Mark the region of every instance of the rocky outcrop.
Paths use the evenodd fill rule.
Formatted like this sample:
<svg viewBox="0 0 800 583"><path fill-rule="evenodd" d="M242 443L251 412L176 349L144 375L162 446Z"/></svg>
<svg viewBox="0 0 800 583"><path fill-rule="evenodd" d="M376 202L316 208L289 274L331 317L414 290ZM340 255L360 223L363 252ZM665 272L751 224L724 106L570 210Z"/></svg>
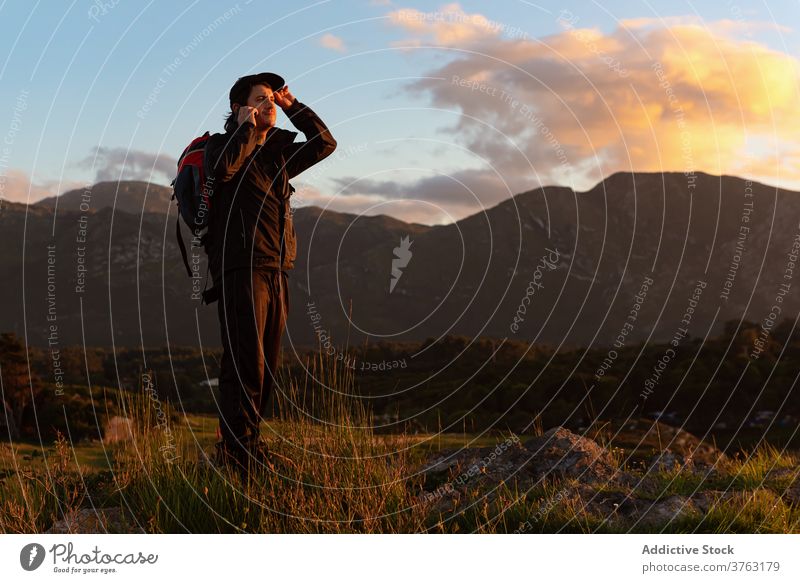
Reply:
<svg viewBox="0 0 800 583"><path fill-rule="evenodd" d="M457 485L471 481L475 483L487 483L516 481L521 485L528 487L546 478L574 478L583 483L630 483L632 477L616 468L609 452L594 441L577 435L562 427L555 427L539 437L533 438L523 443L516 437L509 438L497 446L442 451L423 468L426 484L435 486L452 481Z"/></svg>
<svg viewBox="0 0 800 583"><path fill-rule="evenodd" d="M611 438L612 445L623 448L634 453L634 457L638 457L639 452L652 451L656 457L667 450L682 466L686 461L695 465L712 465L726 457L716 447L679 427L675 427L658 421L640 418L631 420L617 430Z"/></svg>
<svg viewBox="0 0 800 583"><path fill-rule="evenodd" d="M584 512L603 517L608 523L624 530L631 530L648 529L665 525L671 522L698 512L698 507L690 497L678 495L671 495L659 500L640 499L635 496L621 492L613 492L599 491L589 488L579 486L573 490L578 502L578 507Z"/></svg>
<svg viewBox="0 0 800 583"><path fill-rule="evenodd" d="M104 432L103 443L108 444L131 440L133 437L133 428L132 419L119 416L114 416L109 419L104 428Z"/></svg>
<svg viewBox="0 0 800 583"><path fill-rule="evenodd" d="M647 467L647 472L672 471L679 469L687 469L695 467L692 457L686 458L680 454L674 452L669 449L663 451L652 456L648 462Z"/></svg>
<svg viewBox="0 0 800 583"><path fill-rule="evenodd" d="M70 511L64 519L55 522L51 528L47 530L45 534L90 534L94 533L125 534L145 533L144 529L127 518L122 508L116 507L98 509L84 508Z"/></svg>
<svg viewBox="0 0 800 583"><path fill-rule="evenodd" d="M549 477L574 478L584 483L630 483L631 476L617 469L609 451L592 440L577 435L562 427L556 427L548 431L541 436L528 440L524 445L532 455L532 469L538 477Z"/></svg>
<svg viewBox="0 0 800 583"><path fill-rule="evenodd" d="M487 499L493 499L496 488L501 483L512 483L522 490L528 490L546 481L570 479L580 484L622 487L632 485L636 481L634 476L617 468L609 451L592 440L575 434L562 427L556 427L539 436L522 443L518 438L512 437L493 447L469 448L441 452L422 469L424 481L422 500L432 503L434 509L445 513L455 507L467 489L487 490Z"/></svg>
<svg viewBox="0 0 800 583"><path fill-rule="evenodd" d="M666 487L672 472L685 472L700 485L719 479L719 469L697 461L694 457L666 449L653 456L641 471L628 471L620 467L623 457L590 439L576 434L562 427L555 427L542 435L522 442L512 437L494 447L468 448L441 452L422 467L423 489L420 500L431 504L432 511L444 515L455 512L466 503L482 498L491 503L500 484L514 484L518 492L526 492L543 483L556 486L557 496L530 507L536 521L558 504L567 504L622 531L658 530L683 519L706 515L719 504L740 496L744 502L748 492L724 491L698 487L696 492L680 494L670 493ZM790 486L778 494L788 505L800 502L800 482L789 480ZM704 448L704 459L720 459L721 453ZM797 475L794 470L786 470L783 474L773 472L778 479ZM684 445L692 440L681 435Z"/></svg>

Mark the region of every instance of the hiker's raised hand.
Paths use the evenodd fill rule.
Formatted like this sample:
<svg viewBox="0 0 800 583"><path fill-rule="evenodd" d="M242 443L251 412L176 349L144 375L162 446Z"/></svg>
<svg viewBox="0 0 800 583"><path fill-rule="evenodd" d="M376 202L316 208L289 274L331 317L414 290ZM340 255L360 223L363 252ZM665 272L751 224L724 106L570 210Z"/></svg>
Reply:
<svg viewBox="0 0 800 583"><path fill-rule="evenodd" d="M256 122L256 116L258 112L258 109L253 107L247 106L240 106L238 110L238 116L237 118L239 126L246 121L250 121L253 125L257 125Z"/></svg>
<svg viewBox="0 0 800 583"><path fill-rule="evenodd" d="M289 90L288 86L284 86L284 87L277 91L273 93L273 97L274 101L277 105L283 109L290 107L296 99Z"/></svg>

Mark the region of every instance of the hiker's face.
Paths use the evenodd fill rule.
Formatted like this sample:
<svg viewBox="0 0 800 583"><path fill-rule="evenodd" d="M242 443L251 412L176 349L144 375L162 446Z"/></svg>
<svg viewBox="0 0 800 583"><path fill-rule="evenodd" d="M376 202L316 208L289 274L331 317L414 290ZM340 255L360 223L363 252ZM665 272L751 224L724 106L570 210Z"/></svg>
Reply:
<svg viewBox="0 0 800 583"><path fill-rule="evenodd" d="M262 128L271 127L275 125L277 117L277 109L273 100L273 90L264 85L256 85L251 88L251 92L247 105L251 107L257 108L259 112L256 117L257 127Z"/></svg>

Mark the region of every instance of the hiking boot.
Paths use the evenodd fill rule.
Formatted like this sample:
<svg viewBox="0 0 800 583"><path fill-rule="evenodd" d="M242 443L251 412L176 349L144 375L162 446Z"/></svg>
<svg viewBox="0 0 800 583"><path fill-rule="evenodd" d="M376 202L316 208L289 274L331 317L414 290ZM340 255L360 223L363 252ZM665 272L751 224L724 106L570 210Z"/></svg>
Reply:
<svg viewBox="0 0 800 583"><path fill-rule="evenodd" d="M229 445L224 441L220 441L215 444L216 450L214 465L218 468L234 472L239 474L243 482L247 482L252 475L261 470L265 469L272 473L276 473L276 469L271 460L272 456L265 442L259 440L240 445Z"/></svg>
<svg viewBox="0 0 800 583"><path fill-rule="evenodd" d="M252 470L253 468L266 469L272 473L276 473L276 469L272 461L273 454L270 450L266 442L263 439L259 438L251 443L248 448L248 456L247 460L250 464Z"/></svg>
<svg viewBox="0 0 800 583"><path fill-rule="evenodd" d="M273 473L280 473L276 470L282 470L284 474L288 468L296 468L296 464L290 459L278 453L268 445L266 441L259 437L250 446L249 451L252 456L252 460L256 467L266 466L267 469Z"/></svg>
<svg viewBox="0 0 800 583"><path fill-rule="evenodd" d="M231 446L222 440L215 444L215 449L214 466L221 469L226 469L235 471L244 477L247 473L246 460L247 456L245 450L241 447Z"/></svg>
<svg viewBox="0 0 800 583"><path fill-rule="evenodd" d="M213 465L218 468L235 471L245 481L256 472L265 470L276 475L285 474L288 468L296 468L294 462L270 449L266 441L259 437L241 445L228 445L223 439L215 444L216 452Z"/></svg>

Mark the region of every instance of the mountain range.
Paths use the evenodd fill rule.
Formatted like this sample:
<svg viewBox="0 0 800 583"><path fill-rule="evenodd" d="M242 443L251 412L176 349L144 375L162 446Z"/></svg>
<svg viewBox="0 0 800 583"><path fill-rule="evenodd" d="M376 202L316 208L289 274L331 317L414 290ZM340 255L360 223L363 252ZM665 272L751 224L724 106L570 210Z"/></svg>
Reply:
<svg viewBox="0 0 800 583"><path fill-rule="evenodd" d="M366 342L424 340L450 334L521 340L564 348L608 345L609 349L641 340L662 341L719 334L726 320L770 321L796 316L799 306L796 255L800 242L800 194L737 177L676 173L615 173L585 192L549 186L527 191L449 225L431 226L405 222L385 215L364 216L305 206L293 210L298 242L296 267L290 274L290 315L283 347L305 347L330 341L338 347ZM1 331L14 331L32 344L45 346L190 345L211 347L220 345L216 304L207 307L191 297L205 282L188 279L175 239L176 208L169 187L143 182L103 182L29 205L4 202L0 208L4 254L0 266ZM205 256L198 256L204 277Z"/></svg>

